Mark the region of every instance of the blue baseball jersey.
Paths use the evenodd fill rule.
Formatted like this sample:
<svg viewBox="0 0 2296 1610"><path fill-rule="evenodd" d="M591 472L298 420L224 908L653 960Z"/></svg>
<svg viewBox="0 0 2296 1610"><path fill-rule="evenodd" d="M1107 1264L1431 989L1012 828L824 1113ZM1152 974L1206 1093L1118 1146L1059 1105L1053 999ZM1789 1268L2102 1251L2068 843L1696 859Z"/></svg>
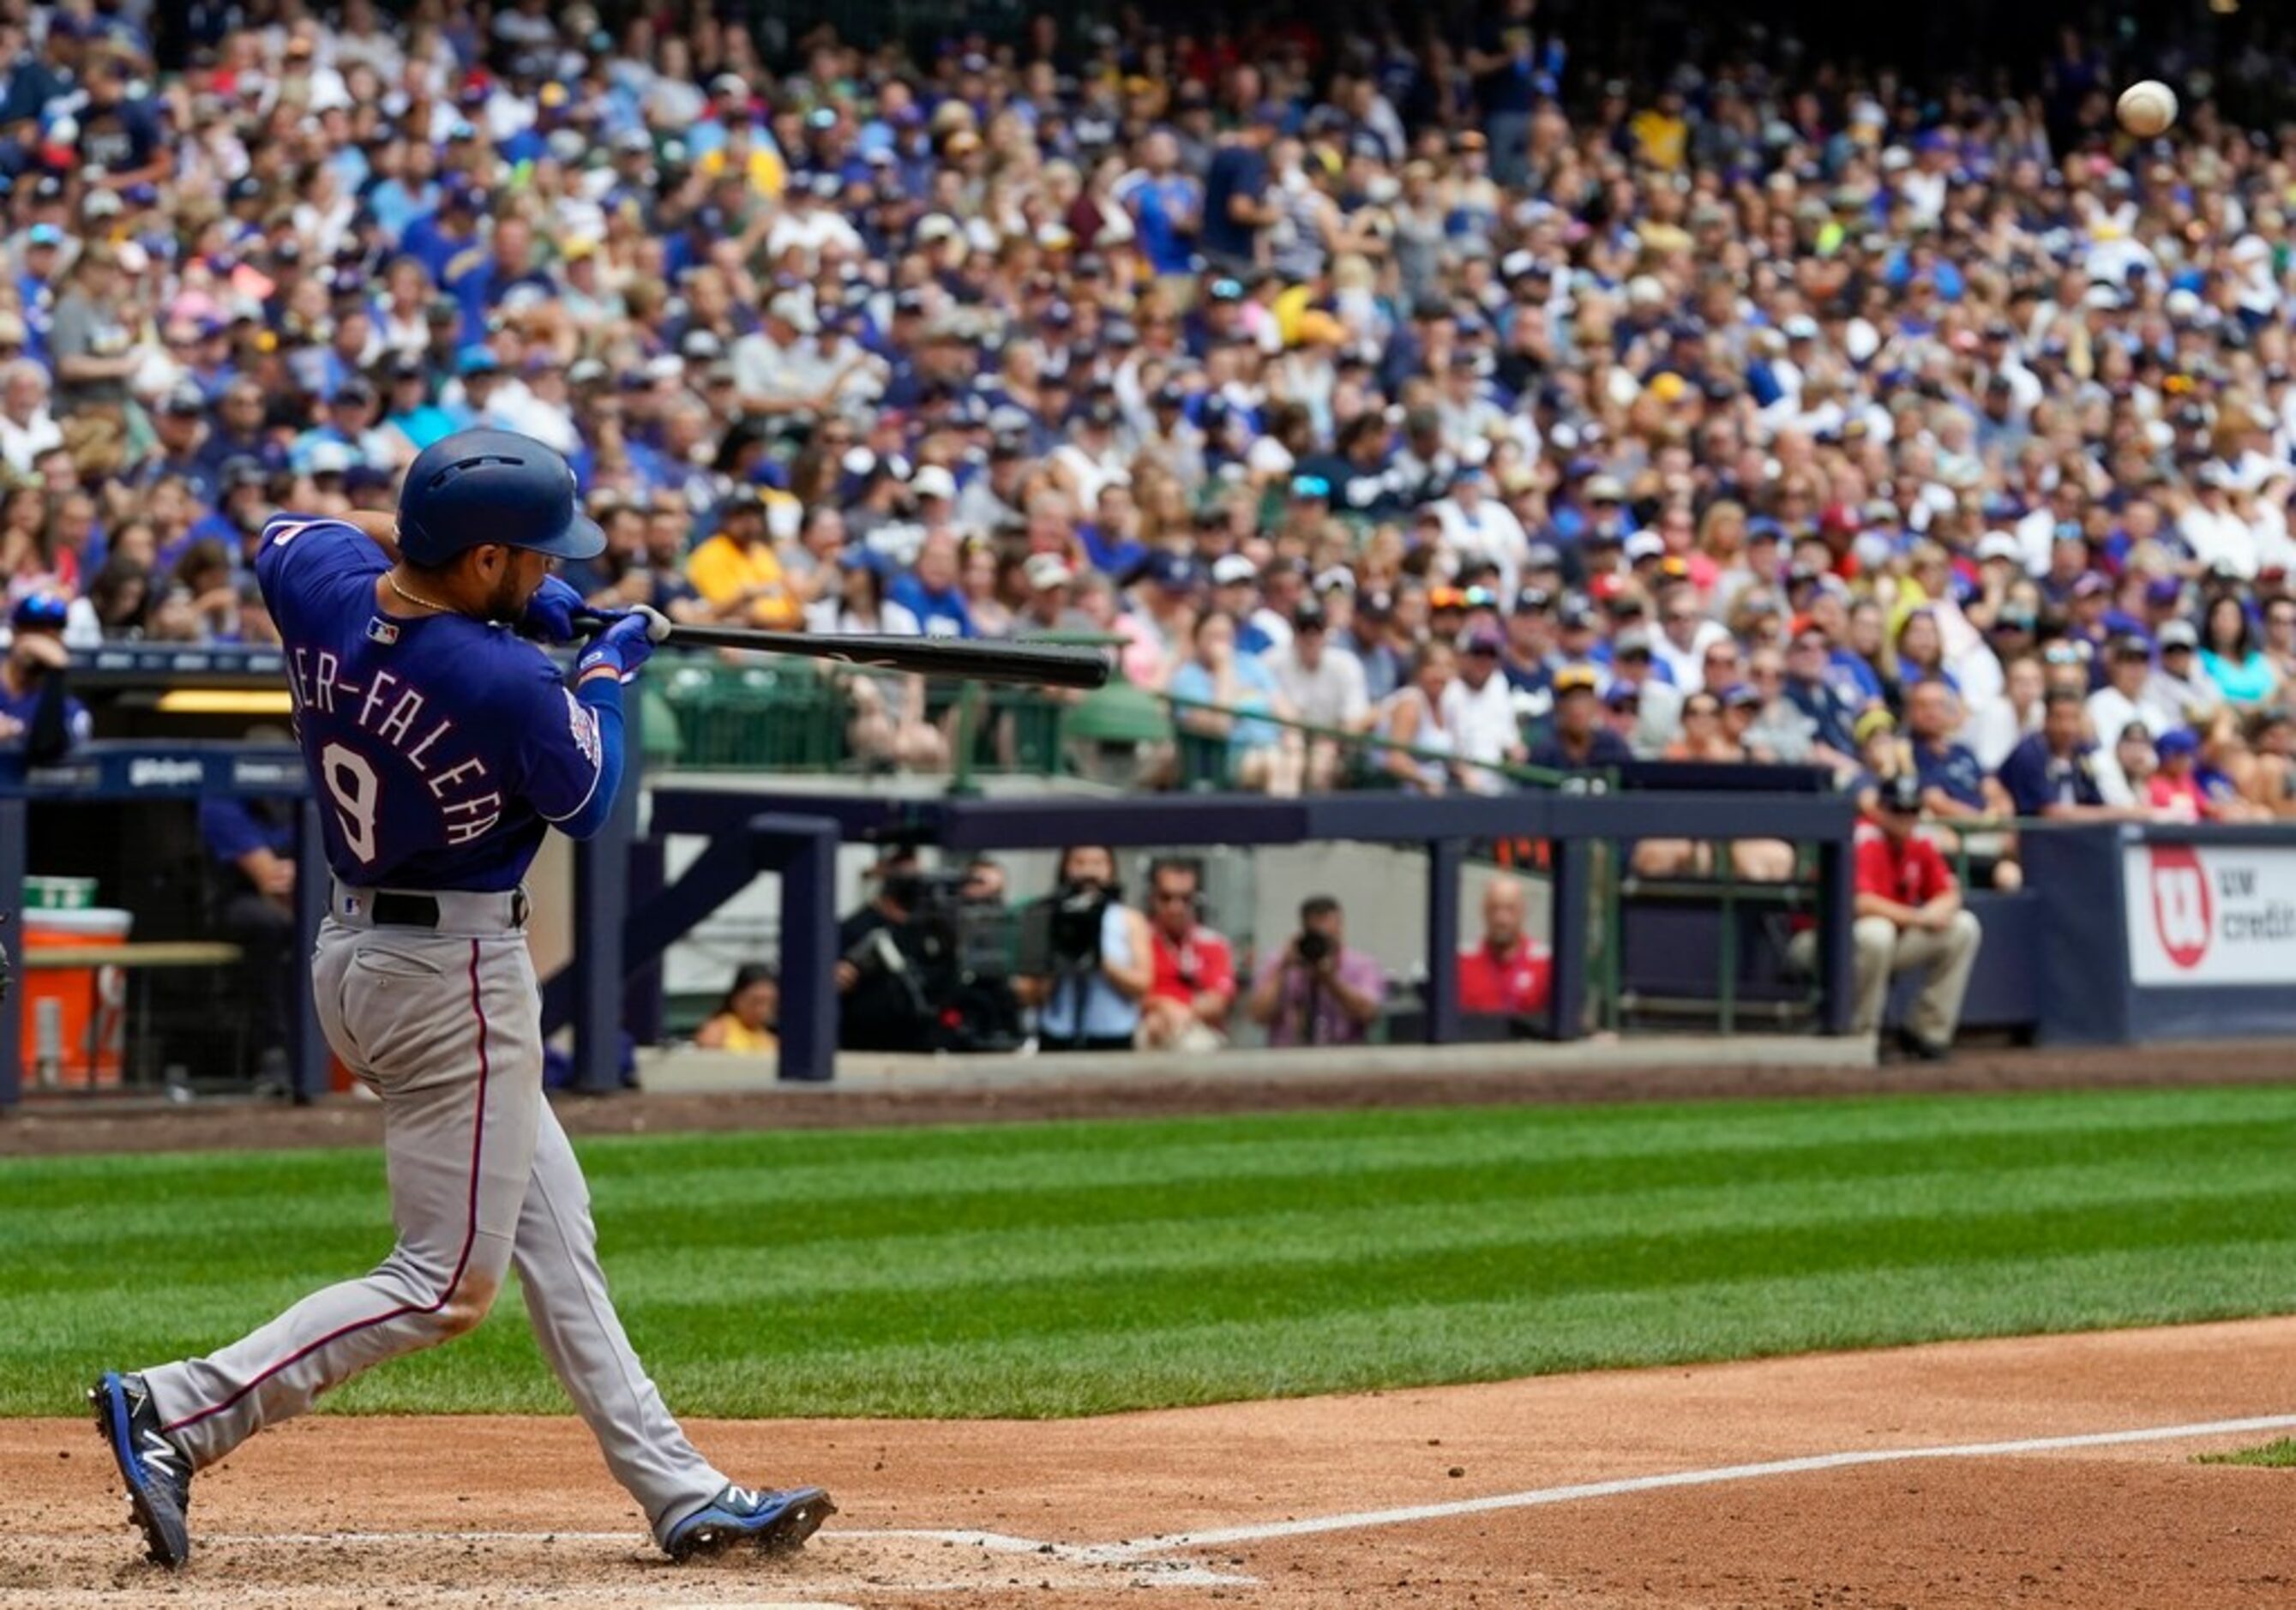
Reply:
<svg viewBox="0 0 2296 1610"><path fill-rule="evenodd" d="M599 787L603 765L597 711L578 701L546 653L507 629L455 614L402 619L378 609L375 579L390 568L380 548L354 525L327 519L283 513L266 524L254 568L286 653L299 742L320 796L326 855L336 877L350 887L500 892L517 887L552 824L580 814Z"/></svg>

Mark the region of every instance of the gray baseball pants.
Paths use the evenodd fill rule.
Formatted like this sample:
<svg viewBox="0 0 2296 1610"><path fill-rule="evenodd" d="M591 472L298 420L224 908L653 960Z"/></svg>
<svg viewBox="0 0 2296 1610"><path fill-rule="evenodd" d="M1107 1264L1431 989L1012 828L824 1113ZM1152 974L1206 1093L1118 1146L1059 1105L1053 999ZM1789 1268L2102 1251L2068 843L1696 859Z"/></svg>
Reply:
<svg viewBox="0 0 2296 1610"><path fill-rule="evenodd" d="M691 1444L635 1354L614 1309L599 1264L586 1182L566 1136L544 1097L537 983L510 895L439 894L439 927L373 926L367 893L338 890L313 960L318 1014L329 1045L381 1097L396 1247L372 1274L322 1290L221 1351L144 1372L168 1432L199 1468L214 1463L261 1427L304 1413L319 1394L381 1361L448 1340L477 1326L514 1265L539 1346L599 1442L611 1473L641 1504L658 1540L728 1484Z"/></svg>

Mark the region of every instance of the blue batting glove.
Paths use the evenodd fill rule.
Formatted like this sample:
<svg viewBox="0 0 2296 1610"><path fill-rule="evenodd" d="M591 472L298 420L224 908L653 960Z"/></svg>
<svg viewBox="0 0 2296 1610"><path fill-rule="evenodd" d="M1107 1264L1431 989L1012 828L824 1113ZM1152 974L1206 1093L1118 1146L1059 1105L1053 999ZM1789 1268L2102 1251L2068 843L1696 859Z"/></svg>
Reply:
<svg viewBox="0 0 2296 1610"><path fill-rule="evenodd" d="M648 607L640 606L630 612L615 617L603 633L595 638L577 661L578 680L602 667L611 666L621 682L629 683L652 653L655 645L666 637L671 625L668 619Z"/></svg>
<svg viewBox="0 0 2296 1610"><path fill-rule="evenodd" d="M559 576L547 575L528 600L521 624L527 633L555 645L570 642L578 635L572 615L586 607L580 593Z"/></svg>

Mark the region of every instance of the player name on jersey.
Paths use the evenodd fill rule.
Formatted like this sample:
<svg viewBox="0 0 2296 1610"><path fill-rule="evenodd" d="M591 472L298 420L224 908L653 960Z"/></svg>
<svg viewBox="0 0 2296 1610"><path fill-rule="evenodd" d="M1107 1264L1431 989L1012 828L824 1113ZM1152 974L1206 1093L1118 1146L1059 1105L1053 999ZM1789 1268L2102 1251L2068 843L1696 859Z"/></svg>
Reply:
<svg viewBox="0 0 2296 1610"><path fill-rule="evenodd" d="M291 689L298 708L333 715L348 714L356 727L390 746L420 775L440 808L449 843L465 843L483 834L501 818L503 801L483 760L469 753L455 759L455 722L448 717L426 714L426 695L388 670L374 669L364 688L341 678L339 656L331 652L298 646L291 655ZM335 768L365 763L352 752L332 744L322 759L330 769L329 786L340 796L346 791ZM348 786L354 793L364 778L352 778Z"/></svg>

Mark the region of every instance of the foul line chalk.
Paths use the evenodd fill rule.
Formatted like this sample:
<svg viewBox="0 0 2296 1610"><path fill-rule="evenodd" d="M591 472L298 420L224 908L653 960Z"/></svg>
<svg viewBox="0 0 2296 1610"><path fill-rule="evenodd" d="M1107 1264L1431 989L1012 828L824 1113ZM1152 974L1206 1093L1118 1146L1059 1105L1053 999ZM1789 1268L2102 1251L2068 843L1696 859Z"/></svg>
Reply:
<svg viewBox="0 0 2296 1610"><path fill-rule="evenodd" d="M1098 1558L1113 1561L1185 1548L1252 1542L1443 1519L1580 1500L1906 1461L2015 1455L2296 1428L2295 1414L2081 1434L1944 1446L1852 1451L1539 1489L1437 1504L1299 1519L1167 1535L1108 1545L1088 1551Z"/></svg>

